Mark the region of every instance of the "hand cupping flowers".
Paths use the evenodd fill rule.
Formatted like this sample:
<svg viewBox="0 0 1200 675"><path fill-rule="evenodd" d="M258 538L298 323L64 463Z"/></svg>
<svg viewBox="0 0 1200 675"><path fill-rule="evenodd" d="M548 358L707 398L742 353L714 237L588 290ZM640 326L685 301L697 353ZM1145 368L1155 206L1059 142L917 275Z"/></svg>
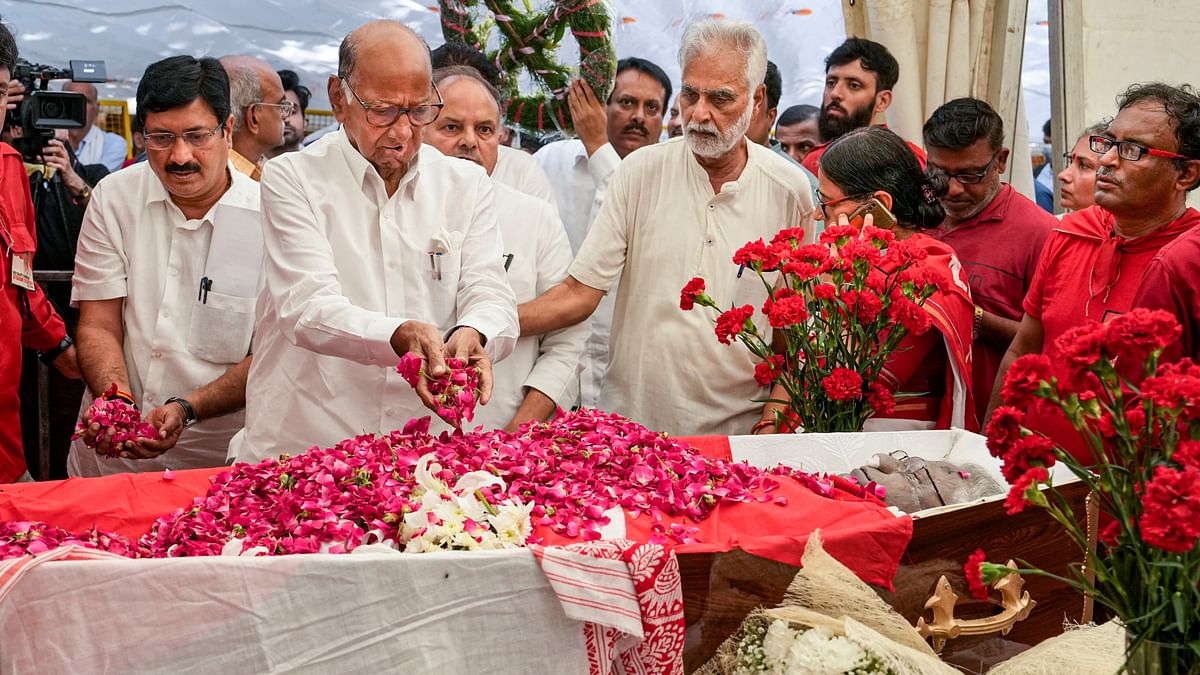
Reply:
<svg viewBox="0 0 1200 675"><path fill-rule="evenodd" d="M480 392L479 369L460 359L452 358L446 359L447 373L441 377L431 376L424 367L424 360L419 356L410 352L405 354L397 367L397 371L410 386L417 388L422 378L426 381L429 390L438 406L435 411L437 415L460 429L463 422L473 421L477 399Z"/></svg>
<svg viewBox="0 0 1200 675"><path fill-rule="evenodd" d="M83 438L86 445L100 450L99 443L107 438L108 442L101 453L110 458L120 457L124 444L142 439L158 439L158 431L154 426L144 421L139 410L129 402L117 397L118 387L114 382L108 390L94 400L87 413L87 421L81 419L72 438L77 439ZM92 436L85 434L93 424L99 425L99 430Z"/></svg>

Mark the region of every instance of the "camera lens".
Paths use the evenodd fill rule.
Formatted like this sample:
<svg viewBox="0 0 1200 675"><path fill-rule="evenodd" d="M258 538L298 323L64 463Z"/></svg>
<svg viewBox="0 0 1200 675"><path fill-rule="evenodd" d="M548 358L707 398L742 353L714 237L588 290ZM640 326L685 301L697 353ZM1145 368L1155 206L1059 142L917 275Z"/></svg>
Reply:
<svg viewBox="0 0 1200 675"><path fill-rule="evenodd" d="M42 108L42 116L45 117L58 119L64 117L64 107L60 102L53 100L46 100Z"/></svg>

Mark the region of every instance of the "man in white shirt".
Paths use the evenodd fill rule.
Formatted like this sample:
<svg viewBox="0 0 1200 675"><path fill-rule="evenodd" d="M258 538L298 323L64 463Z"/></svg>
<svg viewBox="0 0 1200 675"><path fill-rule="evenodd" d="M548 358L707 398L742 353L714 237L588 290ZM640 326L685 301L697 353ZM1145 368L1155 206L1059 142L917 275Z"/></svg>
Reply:
<svg viewBox="0 0 1200 675"><path fill-rule="evenodd" d="M633 57L619 61L613 90L605 106L600 103L589 86L581 79L573 83L568 94L572 120L579 138L555 142L542 147L534 156L552 178L556 202L574 253L578 252L601 205L610 179L622 160L635 150L658 142L661 137L666 108L672 94L671 82L661 67L644 59ZM590 333L585 349L580 378L580 404L585 407L598 407L600 393L609 363L609 343L616 292L615 286L602 300L590 320Z"/></svg>
<svg viewBox="0 0 1200 675"><path fill-rule="evenodd" d="M111 132L106 132L95 124L99 113L98 92L94 85L86 83L68 82L63 86L63 91L82 93L87 99L85 125L78 129L70 129L68 136L77 157L82 164L104 164L112 173L123 167L128 151L128 144L122 136Z"/></svg>
<svg viewBox="0 0 1200 675"><path fill-rule="evenodd" d="M234 120L233 141L230 157L235 169L257 181L261 179L261 168L272 150L284 143L284 120L292 114L292 105L285 96L281 78L271 66L259 58L246 55L227 55L219 59L230 77L231 107Z"/></svg>
<svg viewBox="0 0 1200 675"><path fill-rule="evenodd" d="M536 334L586 319L615 280L620 279L611 340L611 361L601 394L601 406L658 430L676 434L746 434L759 417L762 405L752 402L766 393L753 379L754 359L748 350L720 345L712 331L712 315L679 309L679 290L694 276L705 278L708 292L721 307L754 305L757 326L768 327L760 310L767 293L756 275L740 274L730 258L743 244L761 237L769 240L779 229L810 226L813 207L810 187L804 173L789 161L744 137L754 108L764 104L765 42L750 23L729 21L705 21L688 26L679 52L684 85L680 96L685 137L643 149L624 160L613 177L602 208L564 283L521 307L522 334Z"/></svg>
<svg viewBox="0 0 1200 675"><path fill-rule="evenodd" d="M525 421L550 419L558 408L570 409L578 392L578 368L588 330L583 323L538 337L521 337L511 355L495 366L492 402L477 410L475 422L489 428L515 430ZM550 204L501 184L495 186L500 228L505 245L504 264L518 303L528 301L564 280L573 255L563 227ZM495 178L501 128L499 94L473 67L452 66L434 71L434 79L446 105L426 133L424 141L449 156L475 162Z"/></svg>
<svg viewBox="0 0 1200 675"><path fill-rule="evenodd" d="M352 31L341 43L337 76L329 77L328 95L341 128L300 152L282 155L266 164L261 184L266 245L266 285L257 308L258 324L249 381L246 429L230 446L238 460L251 461L332 444L357 434L395 430L435 406L427 387L411 388L394 369L402 355L411 352L426 360L425 371L443 376L446 355L467 360L481 369L481 404L489 401L492 380L491 363L510 354L518 336L515 298L505 279L492 182L482 170L421 145L424 127L435 120L442 102L432 82L428 47L415 32L397 22L379 19Z"/></svg>
<svg viewBox="0 0 1200 675"><path fill-rule="evenodd" d="M78 477L122 472L219 466L224 462L230 438L242 427L245 385L254 320L253 308L261 271L263 233L257 225L258 185L229 167L230 118L228 75L216 59L174 56L150 65L138 84L137 101L147 146L147 161L111 175L95 187L79 236L72 300L79 308L77 346L81 370L90 390L80 412L86 422L92 399L115 384L122 397L148 411L145 418L159 430L159 437L124 447L123 459L105 459L79 441L71 447L67 472Z"/></svg>

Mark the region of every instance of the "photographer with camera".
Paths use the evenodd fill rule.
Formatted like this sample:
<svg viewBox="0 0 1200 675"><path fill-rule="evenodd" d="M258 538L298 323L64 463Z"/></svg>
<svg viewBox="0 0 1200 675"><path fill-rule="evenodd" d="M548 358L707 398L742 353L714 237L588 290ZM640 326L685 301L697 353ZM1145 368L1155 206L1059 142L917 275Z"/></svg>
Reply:
<svg viewBox="0 0 1200 675"><path fill-rule="evenodd" d="M22 368L22 346L41 351L44 359L68 377L79 377L75 350L61 319L45 295L33 280L34 255L36 248L36 219L21 154L9 145L0 143L0 280L0 483L29 479L21 438L19 386ZM0 23L0 104L7 108L9 81L17 64L17 48L15 39L7 27Z"/></svg>

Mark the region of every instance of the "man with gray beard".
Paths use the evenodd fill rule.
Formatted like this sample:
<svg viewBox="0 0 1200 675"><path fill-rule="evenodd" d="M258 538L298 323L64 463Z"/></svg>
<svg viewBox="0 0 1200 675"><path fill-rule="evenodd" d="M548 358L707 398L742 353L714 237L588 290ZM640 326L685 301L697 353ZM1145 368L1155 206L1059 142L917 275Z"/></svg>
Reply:
<svg viewBox="0 0 1200 675"><path fill-rule="evenodd" d="M612 177L605 200L564 282L519 308L522 335L537 335L582 321L591 314L607 291L619 280L610 345L611 362L600 395L600 406L657 430L677 434L746 434L761 414L761 405L752 402L765 394L752 377L754 362L749 350L726 348L713 337L711 316L703 312L685 312L679 308L679 291L692 277L704 277L708 293L721 307L753 305L756 325L768 326L759 310L767 293L755 274L741 273L731 260L735 251L750 240L772 238L780 229L802 227L810 230L813 208L810 183L801 169L765 147L746 141L745 134L755 109L765 105L766 44L755 28L746 22L704 21L687 27L678 53L684 82L679 100L685 137L645 147L625 159Z"/></svg>

